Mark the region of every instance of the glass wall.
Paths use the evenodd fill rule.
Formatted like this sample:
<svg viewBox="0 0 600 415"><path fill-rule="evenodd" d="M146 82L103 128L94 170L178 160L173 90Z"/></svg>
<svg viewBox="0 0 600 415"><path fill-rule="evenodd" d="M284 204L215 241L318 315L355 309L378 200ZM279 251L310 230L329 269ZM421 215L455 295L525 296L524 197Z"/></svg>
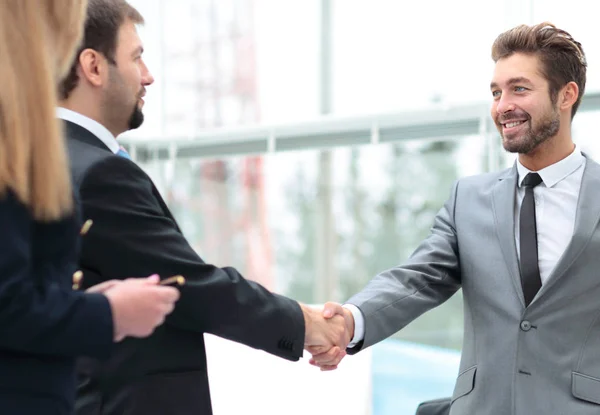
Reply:
<svg viewBox="0 0 600 415"><path fill-rule="evenodd" d="M149 161L143 165L156 181L188 239L205 261L222 266L236 266L247 278L255 280L274 290L306 303L322 303L329 300L342 302L361 289L377 273L402 263L429 232L435 215L450 193L452 183L461 176L482 172L487 160L484 143L478 135L445 141L411 141L356 147L298 151L261 156L234 157L216 160L200 159L178 159L174 163ZM410 413L421 400L451 394L462 340L462 299L460 291L442 306L426 314L385 342L373 348L373 406L375 414Z"/></svg>
<svg viewBox="0 0 600 415"><path fill-rule="evenodd" d="M191 244L206 260L221 266L234 264L250 278L261 281L271 288L307 303L321 303L328 300L343 301L358 291L377 273L403 262L428 233L435 215L448 196L453 182L459 177L483 171L486 161L483 143L478 136L446 141L410 141L358 147L298 151L261 156L234 157L216 160L196 159L177 159L174 163L149 161L142 166L155 178ZM442 311L437 315L424 320L422 330L416 326L404 330L403 338L454 348L460 348L460 336L433 334L429 326L436 324L445 331L454 324L455 318L447 318L451 313ZM447 305L460 312L458 297Z"/></svg>

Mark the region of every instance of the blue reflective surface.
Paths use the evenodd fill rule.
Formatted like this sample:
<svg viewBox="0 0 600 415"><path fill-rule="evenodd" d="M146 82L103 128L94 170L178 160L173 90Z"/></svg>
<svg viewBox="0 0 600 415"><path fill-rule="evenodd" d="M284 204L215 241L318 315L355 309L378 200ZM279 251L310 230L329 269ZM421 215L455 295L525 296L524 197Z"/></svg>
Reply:
<svg viewBox="0 0 600 415"><path fill-rule="evenodd" d="M460 352L431 346L413 343L392 339L388 339L372 347L372 371L373 415L414 415L418 404L426 400L451 396L458 371L460 356Z"/></svg>

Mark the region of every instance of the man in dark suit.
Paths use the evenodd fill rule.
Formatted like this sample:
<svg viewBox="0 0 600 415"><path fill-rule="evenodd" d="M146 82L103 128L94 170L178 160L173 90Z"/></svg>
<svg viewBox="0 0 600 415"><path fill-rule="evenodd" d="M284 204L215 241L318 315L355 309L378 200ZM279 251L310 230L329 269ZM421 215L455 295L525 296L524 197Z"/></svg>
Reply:
<svg viewBox="0 0 600 415"><path fill-rule="evenodd" d="M80 266L84 272L83 284L87 286L124 275L141 277L156 272L163 278L181 274L186 278L179 302L165 324L145 341L128 340L122 343L108 361L82 360L79 365L78 414L129 415L170 414L211 414L203 333L211 333L293 361L300 359L304 346L321 345L326 348L349 341L343 327L343 318L327 321L319 312L280 295L273 294L258 284L244 279L234 268L219 268L205 263L189 245L150 178L120 148L115 137L127 130L139 127L143 120L143 95L153 79L142 58L143 49L135 25L143 22L142 16L123 0L90 0L84 38L70 74L61 85L62 102L57 115L64 120L74 185L79 190L84 217L94 219L94 226L83 242Z"/></svg>

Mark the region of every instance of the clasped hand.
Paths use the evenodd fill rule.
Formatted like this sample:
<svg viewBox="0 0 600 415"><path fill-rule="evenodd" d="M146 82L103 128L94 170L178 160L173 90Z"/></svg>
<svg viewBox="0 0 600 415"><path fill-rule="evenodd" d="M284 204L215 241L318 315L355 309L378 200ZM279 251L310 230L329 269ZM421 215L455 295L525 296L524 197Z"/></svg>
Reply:
<svg viewBox="0 0 600 415"><path fill-rule="evenodd" d="M304 314L306 327L305 348L312 356L309 363L318 367L323 371L327 371L336 369L341 360L346 356L346 349L354 334L354 320L350 311L342 307L340 304L329 302L321 309L314 308L303 305L302 307Z"/></svg>

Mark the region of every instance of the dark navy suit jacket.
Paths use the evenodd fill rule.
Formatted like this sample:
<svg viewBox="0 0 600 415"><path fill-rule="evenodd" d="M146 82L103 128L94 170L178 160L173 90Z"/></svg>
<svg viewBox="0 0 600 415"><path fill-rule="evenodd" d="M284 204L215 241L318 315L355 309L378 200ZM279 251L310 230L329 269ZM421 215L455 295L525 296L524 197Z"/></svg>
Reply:
<svg viewBox="0 0 600 415"><path fill-rule="evenodd" d="M113 335L112 316L109 303L104 295L72 291L72 276L76 268L79 221L73 216L54 222L44 223L33 220L29 210L9 191L0 196L0 413L8 415L72 414L76 387L75 376L75 357L83 355L101 357L109 354L112 347Z"/></svg>

